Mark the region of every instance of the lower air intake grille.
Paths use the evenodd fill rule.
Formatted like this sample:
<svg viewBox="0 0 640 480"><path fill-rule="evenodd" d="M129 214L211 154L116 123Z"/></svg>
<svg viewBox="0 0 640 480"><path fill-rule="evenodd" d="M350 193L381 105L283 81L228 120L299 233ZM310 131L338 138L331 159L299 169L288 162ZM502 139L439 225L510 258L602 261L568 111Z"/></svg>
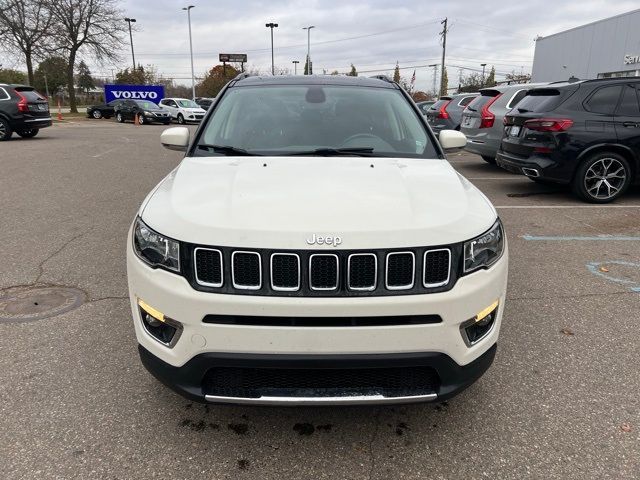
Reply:
<svg viewBox="0 0 640 480"><path fill-rule="evenodd" d="M232 255L233 283L235 288L246 289L259 289L261 286L261 259L259 254L254 252L249 252L235 251Z"/></svg>
<svg viewBox="0 0 640 480"><path fill-rule="evenodd" d="M451 259L450 250L446 249L439 249L425 252L423 269L424 275L424 287L434 287L448 284L449 279Z"/></svg>
<svg viewBox="0 0 640 480"><path fill-rule="evenodd" d="M337 255L329 254L315 254L310 256L310 286L312 290L335 290L338 286L338 259Z"/></svg>
<svg viewBox="0 0 640 480"><path fill-rule="evenodd" d="M383 395L387 397L415 396L436 393L440 383L437 373L430 367L415 366L411 367L342 369L294 369L222 367L210 369L203 379L203 392L207 395L242 398L258 398L266 396L289 397L330 397L356 395Z"/></svg>

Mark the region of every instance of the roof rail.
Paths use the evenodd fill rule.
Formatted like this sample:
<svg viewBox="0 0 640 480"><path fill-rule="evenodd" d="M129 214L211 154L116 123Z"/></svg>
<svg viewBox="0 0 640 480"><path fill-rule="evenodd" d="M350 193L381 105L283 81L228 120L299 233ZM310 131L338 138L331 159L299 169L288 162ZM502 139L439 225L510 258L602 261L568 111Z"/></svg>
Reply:
<svg viewBox="0 0 640 480"><path fill-rule="evenodd" d="M253 75L247 72L242 72L232 79L232 81L239 81L249 77Z"/></svg>
<svg viewBox="0 0 640 480"><path fill-rule="evenodd" d="M385 75L375 75L369 78L371 78L381 80L390 83L395 83L394 81L387 76Z"/></svg>

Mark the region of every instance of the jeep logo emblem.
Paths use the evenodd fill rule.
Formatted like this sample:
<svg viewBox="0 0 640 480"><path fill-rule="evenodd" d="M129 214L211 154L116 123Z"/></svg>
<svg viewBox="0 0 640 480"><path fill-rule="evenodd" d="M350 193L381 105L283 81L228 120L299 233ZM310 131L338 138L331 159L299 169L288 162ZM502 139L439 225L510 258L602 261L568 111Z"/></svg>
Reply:
<svg viewBox="0 0 640 480"><path fill-rule="evenodd" d="M306 239L307 245L331 245L335 247L339 246L342 242L342 238L339 236L318 236L314 233L311 237Z"/></svg>

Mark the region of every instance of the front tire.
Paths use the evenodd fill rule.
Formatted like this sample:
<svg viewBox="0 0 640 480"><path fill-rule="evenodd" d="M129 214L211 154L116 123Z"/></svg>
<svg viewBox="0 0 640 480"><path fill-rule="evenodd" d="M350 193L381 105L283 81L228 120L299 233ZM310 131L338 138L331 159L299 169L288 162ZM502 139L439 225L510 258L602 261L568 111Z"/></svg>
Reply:
<svg viewBox="0 0 640 480"><path fill-rule="evenodd" d="M101 119L103 116L101 111L99 110L93 110L91 114L94 119Z"/></svg>
<svg viewBox="0 0 640 480"><path fill-rule="evenodd" d="M579 165L572 183L572 191L585 202L602 204L612 202L625 192L631 182L631 169L627 160L619 154L611 152L599 152L587 158Z"/></svg>
<svg viewBox="0 0 640 480"><path fill-rule="evenodd" d="M144 115L140 114L138 116L138 121L139 125L144 125L145 123L145 119Z"/></svg>
<svg viewBox="0 0 640 480"><path fill-rule="evenodd" d="M486 162L490 164L495 165L496 163L495 157L493 157L486 155L482 155L481 158Z"/></svg>
<svg viewBox="0 0 640 480"><path fill-rule="evenodd" d="M39 129L32 129L15 132L21 137L24 138L32 138L36 136L39 132Z"/></svg>
<svg viewBox="0 0 640 480"><path fill-rule="evenodd" d="M178 124L183 125L185 124L185 120L182 114L178 114L177 118Z"/></svg>
<svg viewBox="0 0 640 480"><path fill-rule="evenodd" d="M0 141L6 141L10 139L12 135L12 130L7 120L0 118Z"/></svg>
<svg viewBox="0 0 640 480"><path fill-rule="evenodd" d="M124 118L122 114L123 113L118 112L117 114L116 112L116 121L119 123L124 123Z"/></svg>

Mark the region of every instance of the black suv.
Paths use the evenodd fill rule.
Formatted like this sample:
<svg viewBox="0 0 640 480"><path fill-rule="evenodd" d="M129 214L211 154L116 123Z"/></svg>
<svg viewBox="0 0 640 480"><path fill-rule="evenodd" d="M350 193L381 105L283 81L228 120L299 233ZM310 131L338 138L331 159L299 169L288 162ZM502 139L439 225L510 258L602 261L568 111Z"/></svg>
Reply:
<svg viewBox="0 0 640 480"><path fill-rule="evenodd" d="M145 100L126 100L114 107L115 115L117 122L122 123L128 120L135 120L137 116L139 124L161 123L168 125L171 121L171 115L169 111L160 107L151 101Z"/></svg>
<svg viewBox="0 0 640 480"><path fill-rule="evenodd" d="M19 85L0 84L0 141L9 140L14 132L24 138L31 138L36 136L41 128L47 127L52 125L47 99L32 87Z"/></svg>
<svg viewBox="0 0 640 480"><path fill-rule="evenodd" d="M586 201L594 203L608 203L622 195L631 183L637 183L640 179L640 78L624 78L589 80L570 83L558 83L530 90L518 106L504 117L505 131L495 162L507 170L525 175L538 182L547 183L569 184L575 194Z"/></svg>

